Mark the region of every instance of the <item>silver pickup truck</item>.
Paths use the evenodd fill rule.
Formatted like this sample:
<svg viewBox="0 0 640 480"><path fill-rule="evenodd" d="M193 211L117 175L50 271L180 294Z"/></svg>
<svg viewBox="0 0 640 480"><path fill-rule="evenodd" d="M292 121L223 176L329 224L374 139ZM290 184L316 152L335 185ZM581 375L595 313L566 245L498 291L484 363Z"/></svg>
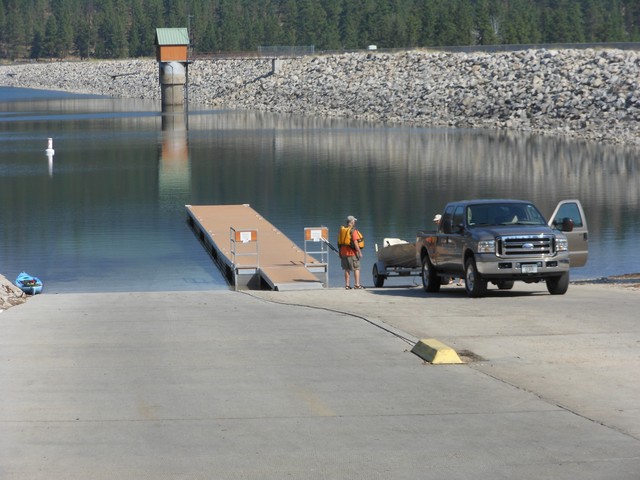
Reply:
<svg viewBox="0 0 640 480"><path fill-rule="evenodd" d="M423 287L428 292L436 292L452 277L463 277L468 297L479 297L485 295L489 281L500 289L511 289L517 280L529 283L544 281L550 294L565 294L569 285L569 268L585 265L588 254L588 229L582 206L578 200L565 200L559 204L548 222L532 203L520 200L497 199L493 200L471 200L448 203L441 216L436 232L418 232L416 242L416 260L421 267Z"/></svg>

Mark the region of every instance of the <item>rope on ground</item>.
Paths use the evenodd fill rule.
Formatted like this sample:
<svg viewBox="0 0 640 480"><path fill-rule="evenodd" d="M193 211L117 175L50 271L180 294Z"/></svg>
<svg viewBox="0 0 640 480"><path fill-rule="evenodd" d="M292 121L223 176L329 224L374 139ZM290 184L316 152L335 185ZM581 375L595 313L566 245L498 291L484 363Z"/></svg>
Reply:
<svg viewBox="0 0 640 480"><path fill-rule="evenodd" d="M406 343L412 346L415 344L415 341L389 329L363 316L349 312L318 306L295 303L279 301L268 299L255 295L249 291L239 291L239 292L260 300L274 304L285 305L295 307L302 307L319 310L345 315L362 320L392 335Z"/></svg>

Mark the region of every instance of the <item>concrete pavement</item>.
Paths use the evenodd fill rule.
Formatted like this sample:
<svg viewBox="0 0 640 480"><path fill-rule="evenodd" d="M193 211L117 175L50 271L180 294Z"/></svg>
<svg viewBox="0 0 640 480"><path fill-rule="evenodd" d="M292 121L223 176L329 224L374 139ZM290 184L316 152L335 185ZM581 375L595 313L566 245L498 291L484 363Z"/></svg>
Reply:
<svg viewBox="0 0 640 480"><path fill-rule="evenodd" d="M220 478L479 479L637 479L640 475L640 413L639 408L640 322L636 321L640 291L610 286L572 285L565 296L549 296L543 288L518 284L511 292L492 292L484 299L468 300L459 286L428 295L417 288L386 288L361 291L250 292L41 295L0 314L0 479ZM433 336L464 353L470 364L449 366L430 366L409 352L414 340Z"/></svg>
<svg viewBox="0 0 640 480"><path fill-rule="evenodd" d="M328 298L310 292L305 295L304 303L353 313L398 329L416 338L434 337L459 351L471 353L470 367L532 392L551 402L640 439L640 383L629 380L640 376L640 290L637 284L623 285L571 285L568 294L561 296L548 295L544 283L529 285L517 281L512 291L489 290L488 297L481 299L467 299L463 287L443 287L439 294L427 294L420 288L367 289L367 297L353 297L350 291L339 292ZM275 301L296 303L296 294L277 295L273 292L259 292L259 296Z"/></svg>

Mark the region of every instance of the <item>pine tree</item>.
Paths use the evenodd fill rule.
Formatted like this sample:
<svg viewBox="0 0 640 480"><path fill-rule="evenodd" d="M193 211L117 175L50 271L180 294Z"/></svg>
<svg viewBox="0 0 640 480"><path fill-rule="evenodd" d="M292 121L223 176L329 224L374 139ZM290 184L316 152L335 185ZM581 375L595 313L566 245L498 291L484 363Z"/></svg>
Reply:
<svg viewBox="0 0 640 480"><path fill-rule="evenodd" d="M173 28L183 28L187 26L188 20L187 18L188 14L188 9L185 0L172 0L167 2L168 6L168 25Z"/></svg>
<svg viewBox="0 0 640 480"><path fill-rule="evenodd" d="M264 10L265 14L264 29L263 37L259 43L264 46L271 45L277 45L282 44L283 32L282 24L279 18L278 0L266 0Z"/></svg>
<svg viewBox="0 0 640 480"><path fill-rule="evenodd" d="M625 20L625 29L629 41L636 42L640 41L640 3L636 0L627 0L624 2Z"/></svg>
<svg viewBox="0 0 640 480"><path fill-rule="evenodd" d="M154 49L155 33L155 29L149 22L149 18L145 12L142 0L131 0L131 22L129 32L129 51L132 56L136 57L153 55Z"/></svg>
<svg viewBox="0 0 640 480"><path fill-rule="evenodd" d="M419 14L421 21L422 28L419 43L424 46L433 46L438 45L437 38L438 11L437 7L438 0L424 0L424 1L419 9Z"/></svg>
<svg viewBox="0 0 640 480"><path fill-rule="evenodd" d="M478 0L476 7L475 23L476 29L476 43L483 45L493 45L498 43L497 33L495 27L496 12L491 7L489 0Z"/></svg>
<svg viewBox="0 0 640 480"><path fill-rule="evenodd" d="M93 39L94 35L92 35L91 25L89 22L81 23L76 33L75 44L78 54L81 59L89 58L92 53L92 47L95 43Z"/></svg>
<svg viewBox="0 0 640 480"><path fill-rule="evenodd" d="M6 25L5 11L4 2L0 0L0 48L5 41L5 23ZM0 51L0 54L4 53Z"/></svg>
<svg viewBox="0 0 640 480"><path fill-rule="evenodd" d="M241 20L242 18L238 4L235 0L221 0L219 5L218 22L218 38L217 45L219 50L234 51L239 51L241 43Z"/></svg>
<svg viewBox="0 0 640 480"><path fill-rule="evenodd" d="M295 22L295 28L298 33L298 45L313 45L317 46L320 42L324 32L327 28L327 24L326 13L320 4L317 0L298 0L298 5L297 14Z"/></svg>
<svg viewBox="0 0 640 480"><path fill-rule="evenodd" d="M337 50L341 48L341 42L339 30L340 19L342 12L342 4L341 0L322 0L320 3L325 13L326 22L326 26L323 31L320 32L319 47L324 50Z"/></svg>
<svg viewBox="0 0 640 480"><path fill-rule="evenodd" d="M628 40L624 26L624 18L622 0L610 0L610 7L608 10L606 18L606 31L607 41L612 42L624 42Z"/></svg>
<svg viewBox="0 0 640 480"><path fill-rule="evenodd" d="M533 44L541 41L541 33L538 27L540 24L539 11L532 7L533 2L529 0L503 0L502 7L502 13L500 21L501 28L500 32L502 44Z"/></svg>
<svg viewBox="0 0 640 480"><path fill-rule="evenodd" d="M96 55L102 58L121 58L128 55L128 49L125 25L126 11L124 7L124 3L118 0L102 0L101 9L98 19L98 39L96 47Z"/></svg>
<svg viewBox="0 0 640 480"><path fill-rule="evenodd" d="M73 17L72 12L73 5L71 0L51 0L52 17L54 15L57 23L57 33L55 50L57 51L57 56L65 57L70 53L73 48L74 32L74 26L72 20Z"/></svg>
<svg viewBox="0 0 640 480"><path fill-rule="evenodd" d="M358 34L360 21L359 16L360 9L357 0L345 2L344 7L340 15L339 24L339 32L341 40L341 47L347 49L353 49L358 48Z"/></svg>
<svg viewBox="0 0 640 480"><path fill-rule="evenodd" d="M298 16L297 0L281 0L280 9L280 16L282 24L282 36L280 40L282 45L294 45L299 44L297 32L295 23Z"/></svg>
<svg viewBox="0 0 640 480"><path fill-rule="evenodd" d="M58 36L58 24L55 15L50 15L46 22L45 33L43 41L42 50L43 55L48 58L54 58L60 55L59 49Z"/></svg>
<svg viewBox="0 0 640 480"><path fill-rule="evenodd" d="M12 59L23 58L25 51L25 45L29 37L26 32L24 18L22 13L24 8L20 0L10 0L7 5L5 27L6 25L5 35L8 57Z"/></svg>
<svg viewBox="0 0 640 480"><path fill-rule="evenodd" d="M31 48L29 57L32 59L39 59L43 54L43 40L42 35L39 31L34 33L33 39L31 44Z"/></svg>

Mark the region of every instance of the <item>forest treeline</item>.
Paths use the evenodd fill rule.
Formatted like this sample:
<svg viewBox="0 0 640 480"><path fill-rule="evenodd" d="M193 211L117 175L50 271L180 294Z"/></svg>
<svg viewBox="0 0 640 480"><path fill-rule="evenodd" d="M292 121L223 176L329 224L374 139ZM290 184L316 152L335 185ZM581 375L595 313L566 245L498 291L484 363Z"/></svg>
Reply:
<svg viewBox="0 0 640 480"><path fill-rule="evenodd" d="M640 42L640 0L0 0L0 58L113 58L154 56L155 28L160 27L189 27L193 52L202 53L256 50L258 46L312 46L321 51L359 50L371 44L386 48L474 45L605 42Z"/></svg>

